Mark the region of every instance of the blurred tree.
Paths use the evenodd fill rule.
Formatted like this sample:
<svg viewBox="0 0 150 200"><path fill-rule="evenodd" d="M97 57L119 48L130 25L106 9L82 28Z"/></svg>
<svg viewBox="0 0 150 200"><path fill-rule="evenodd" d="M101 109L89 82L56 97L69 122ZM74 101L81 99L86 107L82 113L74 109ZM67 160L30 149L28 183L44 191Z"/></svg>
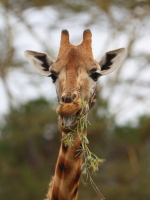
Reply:
<svg viewBox="0 0 150 200"><path fill-rule="evenodd" d="M115 200L123 199L136 200L144 199L148 200L150 197L149 185L150 175L149 171L150 159L150 139L149 135L150 131L150 116L143 116L139 118L139 122L137 126L133 127L130 124L125 126L114 126L108 127L112 124L109 124L109 120L105 129L101 129L101 124L103 128L103 120L97 120L91 128L89 138L90 143L92 143L94 151L100 157L105 158L106 162L101 166L99 172L95 175L92 176L96 184L106 199ZM93 199L98 200L99 198L93 189L92 191L89 181L85 181L88 183L85 188L81 183L79 193L79 199L86 199L88 200Z"/></svg>
<svg viewBox="0 0 150 200"><path fill-rule="evenodd" d="M57 117L53 109L54 103L41 98L42 99L33 100L16 108L12 108L9 114L5 115L5 123L1 126L0 149L0 186L1 190L0 195L0 199L7 199L18 200L43 199L45 195L51 175L53 175L55 165L58 153L60 143L59 139L61 135L57 129ZM107 199L115 200L120 198L124 200L128 199L139 200L144 197L145 200L150 199L149 185L150 173L149 175L150 153L149 149L150 143L149 131L150 129L150 117L146 116L140 117L138 125L134 128L130 124L125 126L118 126L114 124L114 120L112 116L108 115L108 103L102 99L98 99L97 103L89 115L89 119L91 123L88 128L88 138L90 142L89 146L92 151L101 158L105 158L106 162L101 166L98 173L92 175L93 179L104 196ZM100 199L92 187L88 179L86 188L82 183L80 184L79 199Z"/></svg>
<svg viewBox="0 0 150 200"><path fill-rule="evenodd" d="M46 191L50 177L50 175L54 169L60 143L59 140L59 136L57 126L57 117L53 108L52 102L48 102L42 98L40 99L34 100L24 105L22 105L17 108L12 108L9 114L5 116L5 125L1 128L0 147L0 186L1 190L0 195L0 199L18 199L22 200L31 199L42 199L41 196L45 196Z"/></svg>
<svg viewBox="0 0 150 200"><path fill-rule="evenodd" d="M24 105L20 105L24 101L22 93L30 99L34 96L32 91L30 96L26 93L25 86L29 90L33 84L38 91L45 90L45 86L40 88L41 83L50 83L32 73L23 57L24 45L30 46L31 39L37 42L32 44L33 50L38 43L43 51L49 53L52 57L56 58L56 44L52 44L53 40L52 33L56 34L56 30L68 27L77 33L77 27L90 28L98 32L106 34L106 40L100 38L95 42L102 52L99 55L112 48L116 48L123 44L128 48L128 53L126 61L123 66L112 76L108 76L107 83L104 77L101 81L100 94L98 102L90 114L89 118L92 124L89 128L88 132L90 143L90 149L100 157L106 158L106 163L101 166L100 171L94 179L106 199L130 199L134 200L143 199L150 200L149 183L150 176L148 167L150 163L149 157L150 145L149 130L150 118L146 116L140 118L135 122L134 117L129 124L121 126L115 125L115 122L121 120L125 114L129 113L134 109L143 111L141 113L149 113L149 96L150 90L149 71L150 59L149 55L150 11L150 0L140 0L104 0L106 1L96 0L65 1L57 0L29 0L0 0L0 79L8 96L10 111L4 118L5 124L0 124L0 198L3 200L7 199L18 200L42 199L45 195L49 180L49 174L53 174L54 167L56 162L59 146L59 132L57 129L57 120L53 108L53 102L48 102L44 99L33 100ZM97 195L89 183L87 187L80 186L79 199L98 199ZM27 76L27 82L21 84L25 76ZM11 76L16 83L16 85L9 80ZM20 95L16 95L13 85ZM110 107L113 100L114 107Z"/></svg>

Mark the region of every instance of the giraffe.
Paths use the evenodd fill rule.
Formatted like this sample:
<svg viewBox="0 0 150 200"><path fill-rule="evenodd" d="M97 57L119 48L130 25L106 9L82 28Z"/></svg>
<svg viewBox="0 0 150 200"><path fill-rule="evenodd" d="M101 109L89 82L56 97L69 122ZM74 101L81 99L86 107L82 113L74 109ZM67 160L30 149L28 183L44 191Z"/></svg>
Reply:
<svg viewBox="0 0 150 200"><path fill-rule="evenodd" d="M68 133L68 128L74 129L77 125L77 120L76 116L80 114L82 110L82 104L81 99L85 100L89 99L88 103L84 112L84 117L87 118L88 112L94 105L96 101L97 95L97 82L100 77L107 74L112 72L119 66L120 66L126 55L126 50L122 48L107 52L104 55L99 61L94 60L92 50L92 36L91 31L88 29L83 32L83 39L82 43L76 46L70 43L69 38L69 34L67 30L62 30L61 35L60 47L57 59L54 61L48 54L29 50L25 51L25 55L27 59L33 68L39 73L46 76L51 77L53 82L55 86L59 104L57 108L56 107L56 112L59 116L58 121L58 125L59 129L62 133L62 140ZM61 142L59 153L55 169L54 175L50 183L48 192L46 200L77 200L78 196L78 189L80 180L82 160L82 154L77 156L77 152L80 148L81 144L79 133L74 135L75 139L73 147L65 146L63 142ZM85 129L84 134L87 134Z"/></svg>

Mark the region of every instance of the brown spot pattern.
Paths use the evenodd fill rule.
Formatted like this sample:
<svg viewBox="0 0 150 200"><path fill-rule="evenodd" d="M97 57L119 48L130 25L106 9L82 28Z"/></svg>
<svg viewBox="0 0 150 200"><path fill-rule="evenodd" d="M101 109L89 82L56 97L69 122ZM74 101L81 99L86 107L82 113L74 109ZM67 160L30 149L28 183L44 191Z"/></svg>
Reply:
<svg viewBox="0 0 150 200"><path fill-rule="evenodd" d="M65 146L63 142L62 147L62 152L65 153L68 151L68 146Z"/></svg>
<svg viewBox="0 0 150 200"><path fill-rule="evenodd" d="M78 183L80 179L81 170L78 170L78 171L74 180L73 179L74 183L74 184Z"/></svg>
<svg viewBox="0 0 150 200"><path fill-rule="evenodd" d="M64 179L65 180L71 171L71 167L68 161L65 161L64 158L60 157L58 162L57 171L57 175L59 178L59 179L63 180Z"/></svg>
<svg viewBox="0 0 150 200"><path fill-rule="evenodd" d="M78 186L78 184L80 180L80 178L81 170L78 170L77 173L74 174L74 178L73 176L72 179L69 185L69 189L71 192L74 188L74 187Z"/></svg>

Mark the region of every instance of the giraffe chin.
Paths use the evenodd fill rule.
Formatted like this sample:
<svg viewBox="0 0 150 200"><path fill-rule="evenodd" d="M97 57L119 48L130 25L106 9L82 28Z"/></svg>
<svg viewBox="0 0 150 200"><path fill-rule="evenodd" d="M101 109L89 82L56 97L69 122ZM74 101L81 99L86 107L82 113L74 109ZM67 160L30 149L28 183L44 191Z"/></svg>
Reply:
<svg viewBox="0 0 150 200"><path fill-rule="evenodd" d="M77 124L76 117L74 116L60 116L59 119L58 123L58 127L60 131L66 133L66 134L70 132L70 129L75 129Z"/></svg>
<svg viewBox="0 0 150 200"><path fill-rule="evenodd" d="M78 99L76 102L60 104L56 109L56 113L61 117L59 117L59 121L58 125L60 130L64 132L65 132L71 128L74 128L76 125L76 117L80 111L82 107L82 104L81 99Z"/></svg>

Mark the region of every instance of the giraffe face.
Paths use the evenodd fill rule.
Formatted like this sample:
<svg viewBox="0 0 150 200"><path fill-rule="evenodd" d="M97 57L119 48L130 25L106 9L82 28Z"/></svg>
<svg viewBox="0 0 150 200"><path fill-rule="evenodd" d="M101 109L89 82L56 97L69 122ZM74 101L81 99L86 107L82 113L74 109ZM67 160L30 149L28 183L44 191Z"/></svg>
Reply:
<svg viewBox="0 0 150 200"><path fill-rule="evenodd" d="M87 57L86 52L83 51L83 47L79 45L80 46L71 46L71 48L65 53L61 56L61 59L56 60L56 61L50 68L51 77L56 87L56 90L58 98L59 105L57 109L57 114L62 117L62 124L69 126L75 121L75 117L71 116L79 115L82 107L82 101L84 101L88 102L86 108L84 108L86 113L95 103L95 102L97 91L97 82L99 77L101 76L100 69L99 65L94 59Z"/></svg>
<svg viewBox="0 0 150 200"><path fill-rule="evenodd" d="M83 100L87 100L91 98L96 95L97 81L100 76L101 76L100 69L100 68L97 62L92 59L89 59L89 58L85 56L87 55L80 52L80 47L72 47L66 54L53 64L50 68L51 77L55 85L59 103L61 104L68 103L74 103L80 98Z"/></svg>
<svg viewBox="0 0 150 200"><path fill-rule="evenodd" d="M109 73L113 71L120 65L124 58L126 53L125 49L119 49L107 52L101 59L99 62L95 61L93 57L91 43L91 34L90 30L85 30L83 34L83 41L80 45L76 46L70 44L69 39L69 34L67 30L63 30L61 36L61 40L59 54L57 60L55 61L49 56L45 53L41 53L32 51L26 51L25 55L29 62L38 73L51 77L55 85L58 98L59 105L56 110L61 119L63 124L70 127L75 121L75 116L79 114L82 109L82 101L88 101L85 113L92 108L95 103L96 99L97 91L97 84L98 78Z"/></svg>

